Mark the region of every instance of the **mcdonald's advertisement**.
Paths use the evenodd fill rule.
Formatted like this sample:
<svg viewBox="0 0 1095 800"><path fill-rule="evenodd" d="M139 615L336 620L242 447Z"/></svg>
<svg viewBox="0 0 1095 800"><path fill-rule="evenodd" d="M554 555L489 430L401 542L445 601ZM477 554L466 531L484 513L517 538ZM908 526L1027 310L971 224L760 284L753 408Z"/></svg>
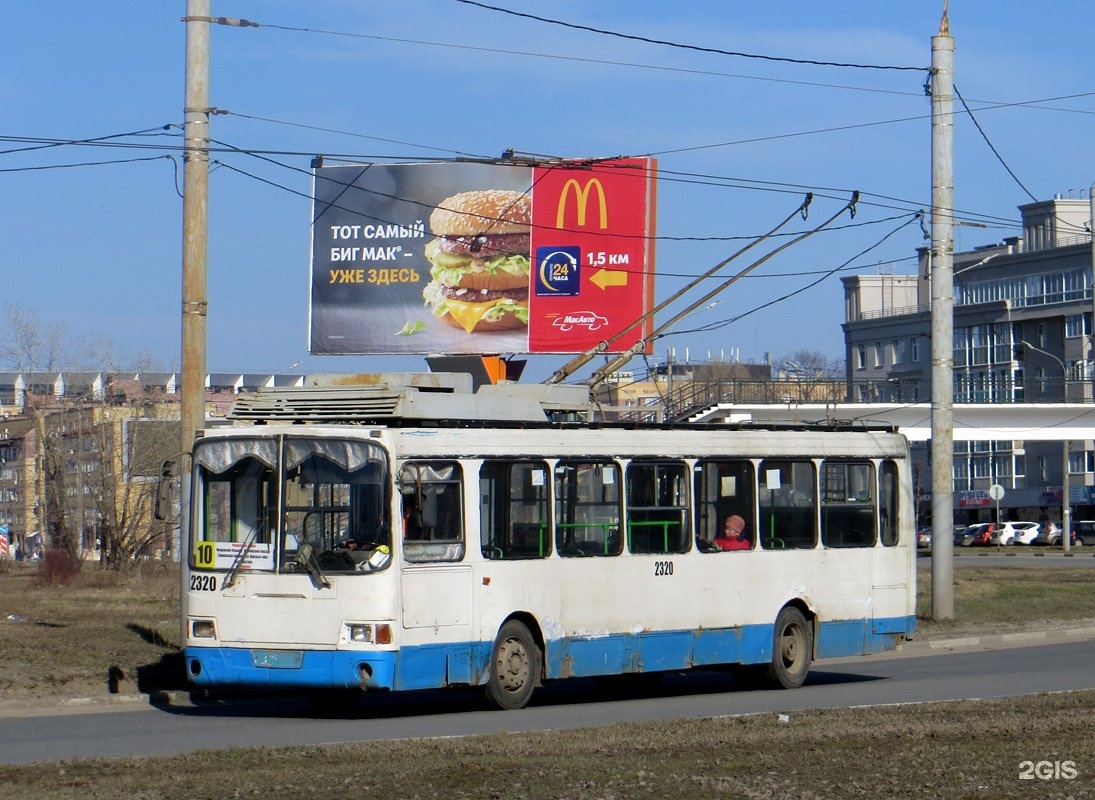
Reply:
<svg viewBox="0 0 1095 800"><path fill-rule="evenodd" d="M626 351L650 333L651 321L635 324L653 305L654 281L655 163L646 158L526 166L468 162L454 163L315 165L309 312L309 352L317 355L424 354L580 353L607 341L606 353Z"/></svg>

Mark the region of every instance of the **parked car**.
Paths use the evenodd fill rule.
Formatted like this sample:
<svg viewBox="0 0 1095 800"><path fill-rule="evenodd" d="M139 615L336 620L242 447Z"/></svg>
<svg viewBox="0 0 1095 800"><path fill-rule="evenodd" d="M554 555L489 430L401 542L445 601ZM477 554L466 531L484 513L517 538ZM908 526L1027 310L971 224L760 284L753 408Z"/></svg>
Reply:
<svg viewBox="0 0 1095 800"><path fill-rule="evenodd" d="M1029 535L1029 540L1023 543L1027 544L1037 535L1039 528L1038 523L1021 521L1008 521L999 524L993 533L991 544L1006 545L1014 544L1016 537L1021 534Z"/></svg>
<svg viewBox="0 0 1095 800"><path fill-rule="evenodd" d="M1087 520L1083 520L1074 522L1073 536L1072 543L1079 546L1091 545L1095 545L1095 521Z"/></svg>
<svg viewBox="0 0 1095 800"><path fill-rule="evenodd" d="M969 526L961 542L961 546L965 547L974 546L988 546L991 542L995 526L993 523L983 523Z"/></svg>
<svg viewBox="0 0 1095 800"><path fill-rule="evenodd" d="M976 525L966 526L968 525L954 525L954 531L953 546L960 546L966 533L976 527Z"/></svg>
<svg viewBox="0 0 1095 800"><path fill-rule="evenodd" d="M1060 546L1062 541L1062 530L1060 526L1054 522L1043 523L1038 534L1031 544L1039 545ZM1077 531L1075 526L1072 526L1071 535L1071 544L1077 545ZM1095 543L1095 534L1089 533L1089 537L1088 541Z"/></svg>
<svg viewBox="0 0 1095 800"><path fill-rule="evenodd" d="M1042 526L1036 523L1020 523L1024 526L1019 530L1017 530L1011 542L1013 545L1032 545L1041 530Z"/></svg>
<svg viewBox="0 0 1095 800"><path fill-rule="evenodd" d="M930 548L932 540L932 527L924 527L917 530L917 548Z"/></svg>

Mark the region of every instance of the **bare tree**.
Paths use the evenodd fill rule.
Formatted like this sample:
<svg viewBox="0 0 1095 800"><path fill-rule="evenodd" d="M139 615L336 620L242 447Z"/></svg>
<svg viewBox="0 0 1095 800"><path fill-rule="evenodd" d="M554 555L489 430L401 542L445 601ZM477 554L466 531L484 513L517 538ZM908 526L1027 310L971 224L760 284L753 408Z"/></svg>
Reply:
<svg viewBox="0 0 1095 800"><path fill-rule="evenodd" d="M38 371L51 372L58 369L63 357L63 346L66 328L62 322L51 326L42 322L36 310L9 303L5 308L3 334L0 338L0 359L9 369L17 371Z"/></svg>
<svg viewBox="0 0 1095 800"><path fill-rule="evenodd" d="M90 343L76 340L67 356L64 324L44 325L36 311L11 304L5 310L3 334L0 338L0 357L11 369L27 374L42 372L47 378L29 384L22 400L24 412L33 422L35 512L47 547L65 550L75 558L84 549L98 544L103 563L114 568L153 551L165 535L162 523L154 522L152 512L161 461L176 451L179 434L177 404L149 394L135 381L101 379L117 369L119 360L112 342L102 337ZM77 392L68 386L64 398L53 392L53 380L60 369L82 368L91 374L88 385ZM150 365L153 360L144 354L141 359Z"/></svg>
<svg viewBox="0 0 1095 800"><path fill-rule="evenodd" d="M777 362L779 379L782 390L798 403L835 402L842 399L846 391L844 384L844 363L842 359L832 358L817 350L801 349L789 353Z"/></svg>

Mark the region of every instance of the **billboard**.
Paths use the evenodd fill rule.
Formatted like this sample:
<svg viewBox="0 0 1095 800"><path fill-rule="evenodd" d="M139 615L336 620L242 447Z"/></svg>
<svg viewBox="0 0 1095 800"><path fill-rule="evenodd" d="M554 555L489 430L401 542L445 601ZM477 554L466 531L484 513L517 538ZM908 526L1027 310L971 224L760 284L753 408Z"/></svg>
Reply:
<svg viewBox="0 0 1095 800"><path fill-rule="evenodd" d="M635 158L576 164L521 166L473 163L319 165L315 167L309 312L309 352L313 354L412 354L577 353L592 348L639 318L653 306L654 161ZM612 342L609 352L625 351L650 332L649 320Z"/></svg>

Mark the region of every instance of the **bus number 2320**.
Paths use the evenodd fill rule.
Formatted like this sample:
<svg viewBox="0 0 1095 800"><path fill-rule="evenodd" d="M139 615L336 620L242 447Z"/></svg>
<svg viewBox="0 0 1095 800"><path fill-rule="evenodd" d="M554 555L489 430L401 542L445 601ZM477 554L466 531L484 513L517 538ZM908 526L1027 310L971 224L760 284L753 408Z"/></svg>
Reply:
<svg viewBox="0 0 1095 800"><path fill-rule="evenodd" d="M656 561L654 564L654 576L672 576L673 574L674 565L672 561Z"/></svg>
<svg viewBox="0 0 1095 800"><path fill-rule="evenodd" d="M190 575L190 591L216 591L217 578L213 575Z"/></svg>

